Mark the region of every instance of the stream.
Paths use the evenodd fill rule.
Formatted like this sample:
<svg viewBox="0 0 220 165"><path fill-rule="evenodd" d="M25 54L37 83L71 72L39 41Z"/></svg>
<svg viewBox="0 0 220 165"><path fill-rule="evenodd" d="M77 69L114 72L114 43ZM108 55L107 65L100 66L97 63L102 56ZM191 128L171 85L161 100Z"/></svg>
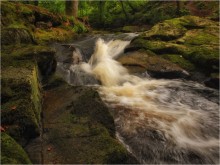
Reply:
<svg viewBox="0 0 220 165"><path fill-rule="evenodd" d="M170 163L177 164L218 164L219 160L219 95L217 90L205 87L205 86L196 82L177 79L174 80L154 79L148 76L144 76L131 75L120 63L115 60L124 53L124 49L137 34L131 33L117 35L111 34L89 36L81 39L70 44L59 44L55 45L57 52L57 74L61 75L68 83L74 86L96 86L101 97L108 107L114 118L118 138L126 147L141 163L152 164L166 164Z"/></svg>

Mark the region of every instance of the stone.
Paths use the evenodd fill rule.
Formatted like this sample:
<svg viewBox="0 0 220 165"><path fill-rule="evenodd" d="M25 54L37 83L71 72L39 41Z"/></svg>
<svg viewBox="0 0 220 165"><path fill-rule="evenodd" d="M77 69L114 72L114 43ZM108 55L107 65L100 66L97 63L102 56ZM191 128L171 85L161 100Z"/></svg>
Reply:
<svg viewBox="0 0 220 165"><path fill-rule="evenodd" d="M151 54L144 51L138 51L130 53L129 53L119 58L118 61L127 68L132 73L144 73L146 70L151 77L160 78L185 78L189 76L189 73L188 73L177 65L170 62L158 56L154 55Z"/></svg>

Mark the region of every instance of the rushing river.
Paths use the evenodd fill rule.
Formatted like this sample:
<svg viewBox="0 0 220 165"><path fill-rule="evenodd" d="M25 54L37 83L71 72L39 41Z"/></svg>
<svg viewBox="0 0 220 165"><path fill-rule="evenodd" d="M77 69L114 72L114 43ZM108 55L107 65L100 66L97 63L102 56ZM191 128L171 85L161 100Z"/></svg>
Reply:
<svg viewBox="0 0 220 165"><path fill-rule="evenodd" d="M123 54L124 48L129 45L130 41L137 34L122 34L120 35L110 35L90 37L72 44L63 46L57 54L58 62L57 72L63 76L67 82L73 85L98 85L98 90L103 101L109 106L115 122L118 138L127 148L141 163L154 164L219 164L219 108L218 91L205 87L198 83L190 81L154 79L150 78L141 78L134 75L130 75L126 69L119 63L115 60L119 55ZM73 53L71 52L72 63L66 63L62 53L67 48L73 47Z"/></svg>

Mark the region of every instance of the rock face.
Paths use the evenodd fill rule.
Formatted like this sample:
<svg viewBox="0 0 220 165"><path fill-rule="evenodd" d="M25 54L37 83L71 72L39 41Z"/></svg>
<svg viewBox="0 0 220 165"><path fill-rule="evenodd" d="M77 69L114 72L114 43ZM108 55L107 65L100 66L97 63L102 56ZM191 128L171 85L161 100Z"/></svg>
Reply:
<svg viewBox="0 0 220 165"><path fill-rule="evenodd" d="M204 72L208 76L214 72L218 72L219 66L219 35L218 30L219 28L218 23L210 20L194 16L185 16L182 17L164 21L164 22L156 24L151 30L145 32L140 36L133 40L130 46L126 50L126 52L143 49L152 51L160 57L167 59L185 69L190 72L197 70Z"/></svg>

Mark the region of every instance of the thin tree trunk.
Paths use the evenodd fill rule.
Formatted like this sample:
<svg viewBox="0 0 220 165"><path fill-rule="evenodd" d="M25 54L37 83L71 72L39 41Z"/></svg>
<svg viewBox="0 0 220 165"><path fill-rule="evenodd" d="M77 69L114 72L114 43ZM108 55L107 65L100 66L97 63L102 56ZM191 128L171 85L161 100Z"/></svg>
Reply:
<svg viewBox="0 0 220 165"><path fill-rule="evenodd" d="M72 10L74 10L72 8L73 4L72 6L72 1L66 1L65 4L65 11L66 15L71 16L73 16Z"/></svg>
<svg viewBox="0 0 220 165"><path fill-rule="evenodd" d="M73 14L74 18L77 18L78 16L78 7L79 1L78 0L74 0L73 3Z"/></svg>

